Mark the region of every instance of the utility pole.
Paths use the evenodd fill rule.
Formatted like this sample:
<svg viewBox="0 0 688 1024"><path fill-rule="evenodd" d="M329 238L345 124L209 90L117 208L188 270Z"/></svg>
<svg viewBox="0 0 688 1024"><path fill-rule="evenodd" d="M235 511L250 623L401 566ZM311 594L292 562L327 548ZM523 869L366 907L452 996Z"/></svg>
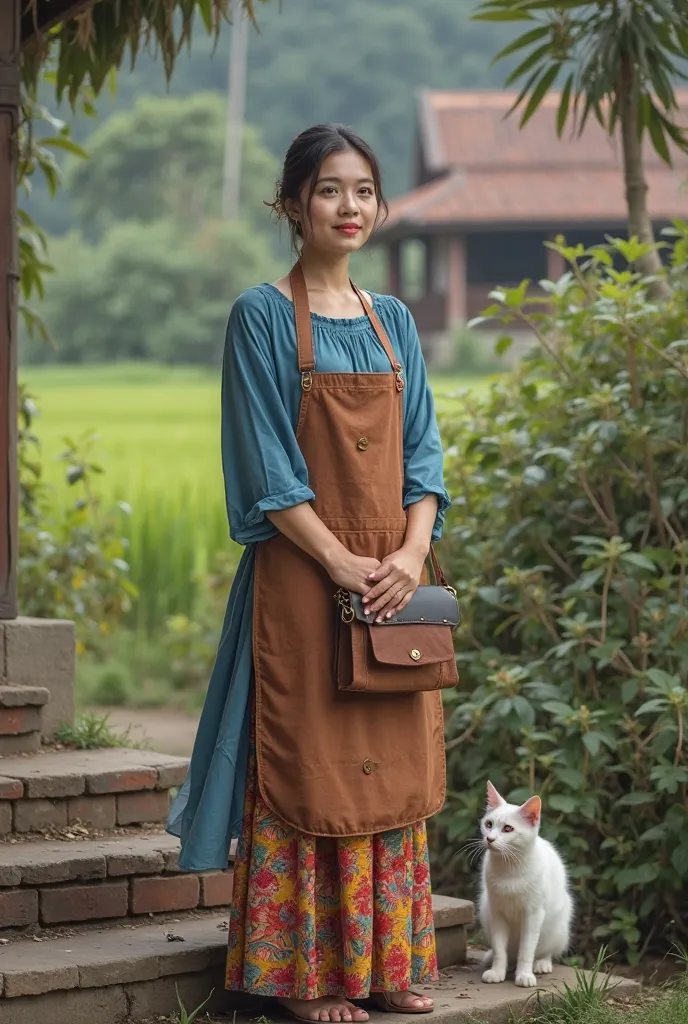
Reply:
<svg viewBox="0 0 688 1024"><path fill-rule="evenodd" d="M250 20L242 5L236 3L231 32L231 42L229 63L227 117L223 174L222 207L222 217L227 220L235 220L238 216L240 197L243 135L245 106L248 45L249 38Z"/></svg>

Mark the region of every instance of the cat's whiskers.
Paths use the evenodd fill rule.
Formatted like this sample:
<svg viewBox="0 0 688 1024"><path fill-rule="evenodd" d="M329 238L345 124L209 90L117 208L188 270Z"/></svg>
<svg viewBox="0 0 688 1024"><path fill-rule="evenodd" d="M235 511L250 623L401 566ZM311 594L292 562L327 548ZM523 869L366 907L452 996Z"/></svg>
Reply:
<svg viewBox="0 0 688 1024"><path fill-rule="evenodd" d="M456 855L465 854L468 865L472 866L475 861L484 849L484 844L482 839L476 838L472 838L464 843Z"/></svg>

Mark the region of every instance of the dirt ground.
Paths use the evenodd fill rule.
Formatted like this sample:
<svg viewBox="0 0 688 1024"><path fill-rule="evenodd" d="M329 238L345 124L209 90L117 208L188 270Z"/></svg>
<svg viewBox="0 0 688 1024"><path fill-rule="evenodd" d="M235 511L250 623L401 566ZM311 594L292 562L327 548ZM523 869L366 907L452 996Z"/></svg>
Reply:
<svg viewBox="0 0 688 1024"><path fill-rule="evenodd" d="M113 709L93 708L93 713L99 715L108 715L110 727L116 732L127 733L134 743L141 744L159 753L181 756L191 755L199 717L182 711L161 708L147 709L131 709L118 707Z"/></svg>

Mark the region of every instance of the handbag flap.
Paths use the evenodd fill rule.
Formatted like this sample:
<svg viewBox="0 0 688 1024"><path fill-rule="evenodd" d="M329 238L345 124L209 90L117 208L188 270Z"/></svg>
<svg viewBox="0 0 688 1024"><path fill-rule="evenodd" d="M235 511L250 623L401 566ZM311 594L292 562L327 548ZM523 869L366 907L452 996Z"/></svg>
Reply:
<svg viewBox="0 0 688 1024"><path fill-rule="evenodd" d="M448 626L454 629L459 626L461 618L459 606L455 595L444 586L418 586L410 601L402 611L395 614L392 619L383 621L379 626L426 625ZM351 592L350 596L351 606L357 619L370 625L374 624L374 615L366 615L361 595Z"/></svg>
<svg viewBox="0 0 688 1024"><path fill-rule="evenodd" d="M374 658L379 663L412 668L443 662L456 662L451 632L445 625L411 624L401 625L394 630L386 629L381 625L373 624L368 626L367 632Z"/></svg>

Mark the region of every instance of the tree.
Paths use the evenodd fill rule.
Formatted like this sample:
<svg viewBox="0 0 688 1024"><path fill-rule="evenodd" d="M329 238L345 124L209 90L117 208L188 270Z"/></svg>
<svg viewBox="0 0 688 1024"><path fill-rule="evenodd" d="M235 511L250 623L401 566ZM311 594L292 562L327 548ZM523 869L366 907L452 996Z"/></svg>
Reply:
<svg viewBox="0 0 688 1024"><path fill-rule="evenodd" d="M688 138L679 122L674 83L687 77L680 64L688 55L688 0L482 0L474 16L478 20L496 22L529 22L528 30L496 54L495 61L528 50L527 55L507 78L507 84L526 79L512 109L521 108L521 126L530 119L551 87L564 76L557 116L557 130L560 136L568 123L580 133L592 113L610 137L620 128L628 218L629 234L644 243L655 243L647 205L647 191L642 144L646 135L662 160L671 164L670 143L688 153ZM656 277L652 292L667 295L668 289L657 248L651 247L638 261L643 272Z"/></svg>
<svg viewBox="0 0 688 1024"><path fill-rule="evenodd" d="M180 223L195 224L205 219L219 216L225 124L225 100L220 94L197 93L187 97L139 97L132 109L116 113L103 122L84 143L91 159L72 163L67 176L70 198L83 224L99 229L123 220L149 221L169 217ZM255 128L247 125L243 150L242 215L266 223L263 200L271 199L278 170L277 161L262 144Z"/></svg>
<svg viewBox="0 0 688 1024"><path fill-rule="evenodd" d="M168 363L219 365L228 311L236 295L260 279L269 279L279 274L268 238L246 222L207 221L194 232L169 219L146 222L124 221L111 226L94 246L77 233L49 241L51 255L60 272L47 280L41 313L55 346L35 343L25 345L25 358L31 361L100 362L140 359Z"/></svg>

